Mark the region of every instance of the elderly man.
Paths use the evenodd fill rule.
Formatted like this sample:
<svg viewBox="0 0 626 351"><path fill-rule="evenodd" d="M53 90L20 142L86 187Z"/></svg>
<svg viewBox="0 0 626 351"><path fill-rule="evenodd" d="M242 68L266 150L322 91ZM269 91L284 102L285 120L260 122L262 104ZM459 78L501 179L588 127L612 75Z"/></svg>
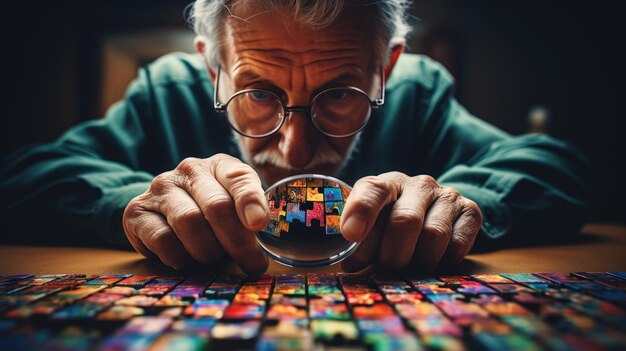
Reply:
<svg viewBox="0 0 626 351"><path fill-rule="evenodd" d="M20 221L21 230L50 240L95 243L101 238L120 245L129 243L140 253L177 269L212 263L227 254L249 275L265 271L269 263L253 235L270 221L263 188L289 175L308 173L333 175L355 185L341 217L341 231L346 240L363 242L353 256L343 262L343 269L354 272L374 262L390 267L429 272L439 266L460 262L477 240L482 243L531 240L546 233L553 236L578 230L588 212L588 167L584 159L564 143L544 136L513 137L471 115L453 98L451 77L436 63L425 57L403 54L406 27L404 0L297 1L293 0L197 0L192 11L198 55L170 54L143 68L122 101L112 107L104 119L77 125L54 143L21 150L3 162L1 188L5 221Z"/></svg>

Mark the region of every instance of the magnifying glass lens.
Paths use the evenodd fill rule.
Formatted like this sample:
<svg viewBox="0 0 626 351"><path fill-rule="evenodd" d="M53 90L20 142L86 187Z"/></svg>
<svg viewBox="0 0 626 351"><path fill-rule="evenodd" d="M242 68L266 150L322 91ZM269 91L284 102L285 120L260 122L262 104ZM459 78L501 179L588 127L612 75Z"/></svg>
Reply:
<svg viewBox="0 0 626 351"><path fill-rule="evenodd" d="M348 257L357 247L359 243L353 243L344 239L340 231L339 225L344 206L351 190L350 186L338 179L328 176L313 174L303 174L286 178L269 187L265 193L270 209L270 222L264 229L256 234L257 240L263 250L274 260L285 265L295 267L317 267L334 264Z"/></svg>

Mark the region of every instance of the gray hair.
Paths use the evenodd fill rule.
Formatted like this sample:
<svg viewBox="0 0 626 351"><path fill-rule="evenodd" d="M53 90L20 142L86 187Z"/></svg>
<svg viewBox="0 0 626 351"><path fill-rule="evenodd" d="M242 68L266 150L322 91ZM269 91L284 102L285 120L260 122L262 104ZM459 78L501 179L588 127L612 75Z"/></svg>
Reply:
<svg viewBox="0 0 626 351"><path fill-rule="evenodd" d="M291 10L294 14L294 18L301 23L315 27L322 28L329 25L348 7L369 7L375 10L376 16L380 22L374 39L376 48L381 62L386 63L388 59L388 54L391 47L399 43L404 43L406 35L411 30L406 20L406 10L411 2L407 0L196 0L189 12L188 20L197 35L205 39L206 58L210 66L215 67L219 66L219 49L222 31L221 20L226 14L230 14L230 8L242 3L251 4L263 11L279 7Z"/></svg>

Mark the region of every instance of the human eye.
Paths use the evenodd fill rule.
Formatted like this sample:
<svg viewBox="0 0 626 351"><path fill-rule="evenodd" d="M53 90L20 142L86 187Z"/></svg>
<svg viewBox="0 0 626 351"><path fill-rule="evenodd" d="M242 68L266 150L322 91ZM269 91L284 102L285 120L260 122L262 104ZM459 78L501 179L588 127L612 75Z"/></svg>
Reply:
<svg viewBox="0 0 626 351"><path fill-rule="evenodd" d="M272 96L269 92L261 91L251 91L249 94L250 98L254 101L262 102L266 102L272 98Z"/></svg>
<svg viewBox="0 0 626 351"><path fill-rule="evenodd" d="M326 95L330 100L334 100L336 101L345 99L347 97L348 93L345 89L334 89L336 90L332 90L326 93Z"/></svg>

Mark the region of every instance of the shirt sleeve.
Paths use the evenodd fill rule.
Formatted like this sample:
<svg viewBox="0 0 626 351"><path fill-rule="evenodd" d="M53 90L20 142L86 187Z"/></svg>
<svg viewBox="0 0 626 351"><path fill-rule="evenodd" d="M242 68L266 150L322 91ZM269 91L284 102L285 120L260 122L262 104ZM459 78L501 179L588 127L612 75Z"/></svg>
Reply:
<svg viewBox="0 0 626 351"><path fill-rule="evenodd" d="M483 221L476 247L500 247L506 244L527 244L557 240L578 233L591 211L591 168L589 162L581 152L566 142L546 135L534 134L511 136L472 115L456 101L453 95L452 79L443 72L434 88L425 120L428 125L425 139L429 141L428 153L425 157L429 168L442 185L455 188L465 196L478 204L483 214Z"/></svg>
<svg viewBox="0 0 626 351"><path fill-rule="evenodd" d="M147 146L144 133L149 106L145 74L141 73L130 86L124 99L111 107L103 119L82 123L71 129L53 143L27 147L13 153L1 161L0 172L1 221L4 227L11 230L3 230L4 242L41 243L129 246L124 234L121 221L124 208L131 199L147 189L153 177L149 172L139 170L145 160Z"/></svg>

